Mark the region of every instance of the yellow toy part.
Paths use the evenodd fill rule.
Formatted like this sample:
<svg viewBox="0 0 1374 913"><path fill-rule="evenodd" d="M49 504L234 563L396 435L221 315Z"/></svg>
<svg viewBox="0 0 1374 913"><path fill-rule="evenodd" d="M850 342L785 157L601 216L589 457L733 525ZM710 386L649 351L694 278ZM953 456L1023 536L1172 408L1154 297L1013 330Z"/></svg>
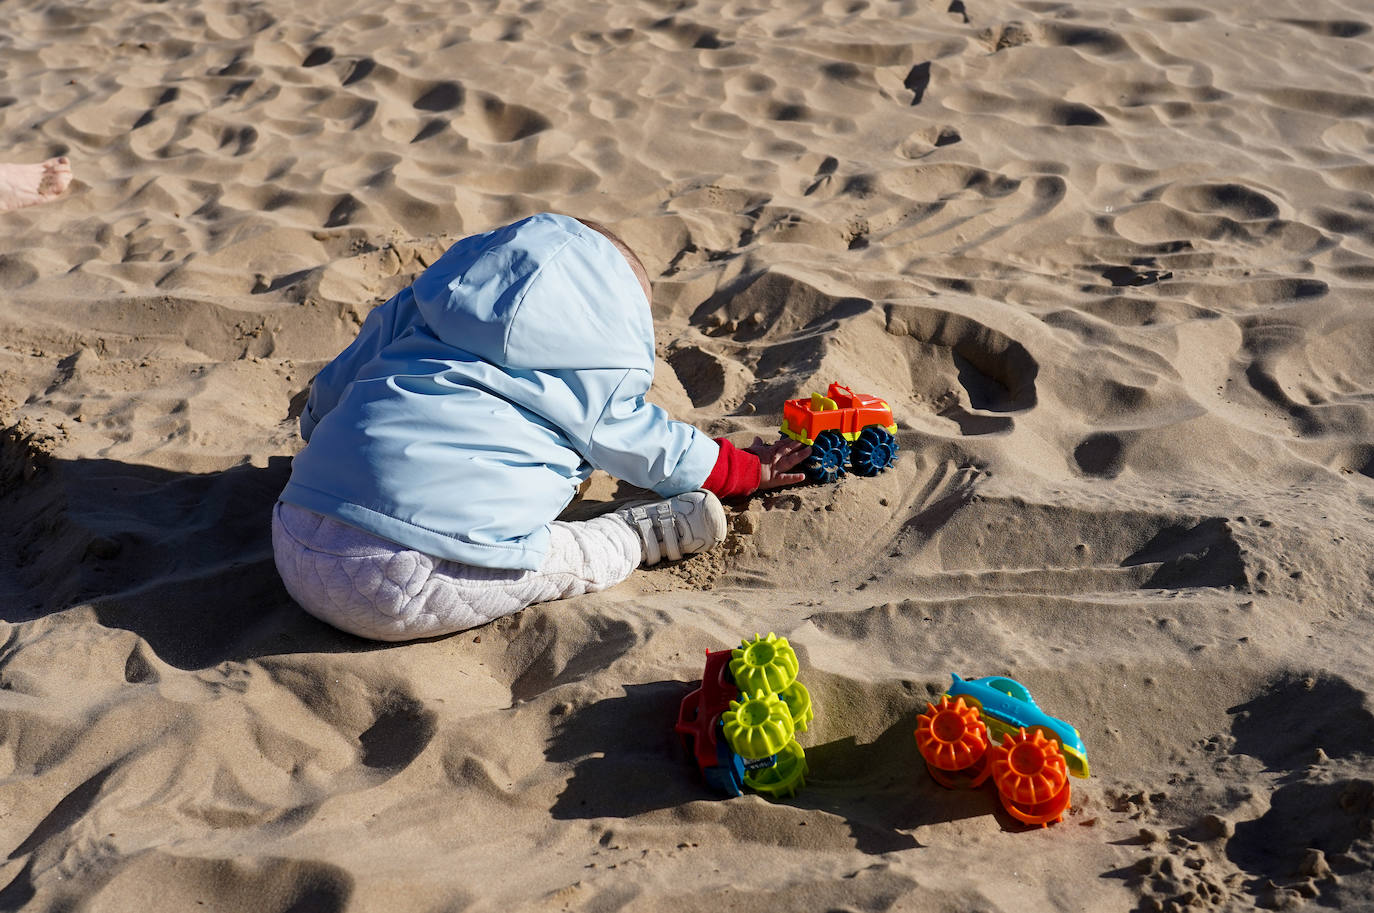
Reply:
<svg viewBox="0 0 1374 913"><path fill-rule="evenodd" d="M746 761L766 758L775 755L794 739L795 728L788 706L775 694L759 691L749 698L730 702L728 709L721 717L723 735L734 751Z"/></svg>
<svg viewBox="0 0 1374 913"><path fill-rule="evenodd" d="M776 763L770 767L746 772L744 776L745 785L774 799L789 798L805 785L805 777L809 772L803 749L794 739L778 753Z"/></svg>
<svg viewBox="0 0 1374 913"><path fill-rule="evenodd" d="M813 411L823 411L838 410L838 405L834 400L814 391L811 395L811 404Z"/></svg>
<svg viewBox="0 0 1374 913"><path fill-rule="evenodd" d="M799 665L795 652L786 638L780 638L771 632L765 637L757 634L753 640L743 640L741 645L733 650L729 668L730 674L741 692L747 695L760 691L781 693L796 680Z"/></svg>

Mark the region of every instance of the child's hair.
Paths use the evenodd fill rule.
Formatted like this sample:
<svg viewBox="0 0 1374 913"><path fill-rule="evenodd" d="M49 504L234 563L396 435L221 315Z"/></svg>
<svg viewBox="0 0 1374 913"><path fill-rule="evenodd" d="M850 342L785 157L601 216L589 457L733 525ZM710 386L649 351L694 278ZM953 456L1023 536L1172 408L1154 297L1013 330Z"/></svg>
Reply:
<svg viewBox="0 0 1374 913"><path fill-rule="evenodd" d="M636 253L626 242L604 225L596 221L575 217L577 221L607 238L625 257L630 264L637 277L642 281L646 288L651 284L646 268Z"/></svg>

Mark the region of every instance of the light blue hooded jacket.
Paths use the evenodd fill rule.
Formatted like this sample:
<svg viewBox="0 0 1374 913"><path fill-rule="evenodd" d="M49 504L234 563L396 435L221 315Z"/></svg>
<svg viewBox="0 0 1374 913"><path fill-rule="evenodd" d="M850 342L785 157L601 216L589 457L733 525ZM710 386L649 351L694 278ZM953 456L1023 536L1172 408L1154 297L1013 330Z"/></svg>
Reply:
<svg viewBox="0 0 1374 913"><path fill-rule="evenodd" d="M458 242L406 289L370 313L355 340L316 376L300 425L307 445L296 457L281 499L434 556L485 567L537 570L548 548L548 523L562 511L594 467L665 497L696 489L706 480L718 456L717 443L644 400L654 375L654 338L649 302L626 259L607 238L566 216L543 214Z"/></svg>

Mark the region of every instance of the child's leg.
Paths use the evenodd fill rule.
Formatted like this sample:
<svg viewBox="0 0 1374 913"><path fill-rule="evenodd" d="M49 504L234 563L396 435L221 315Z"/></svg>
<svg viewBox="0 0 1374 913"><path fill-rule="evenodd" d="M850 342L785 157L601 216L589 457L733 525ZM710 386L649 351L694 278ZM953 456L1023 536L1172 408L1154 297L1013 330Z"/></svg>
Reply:
<svg viewBox="0 0 1374 913"><path fill-rule="evenodd" d="M530 603L566 598L588 592L598 592L625 580L640 564L642 549L640 539L623 519L614 515L605 515L590 520L571 522L555 521L550 524L550 549L537 573L544 591L551 594Z"/></svg>
<svg viewBox="0 0 1374 913"><path fill-rule="evenodd" d="M405 548L301 508L279 503L273 512L273 543L277 566L289 593L311 614L336 627L370 639L395 641L442 635L477 626L534 604L602 590L625 579L641 561L642 540L621 517L610 515L583 522L550 524L550 550L538 572L476 567L435 558Z"/></svg>

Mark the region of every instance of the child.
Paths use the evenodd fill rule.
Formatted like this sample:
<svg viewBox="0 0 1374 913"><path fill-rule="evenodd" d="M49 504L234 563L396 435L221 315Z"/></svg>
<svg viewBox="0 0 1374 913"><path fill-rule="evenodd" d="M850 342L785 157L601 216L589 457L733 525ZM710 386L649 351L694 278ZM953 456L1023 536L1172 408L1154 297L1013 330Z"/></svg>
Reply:
<svg viewBox="0 0 1374 913"><path fill-rule="evenodd" d="M405 640L462 631L539 602L599 591L625 579L636 566L700 551L723 542L727 521L717 496L737 496L804 480L794 469L810 449L787 439L740 450L677 421L644 400L653 377L654 347L647 272L631 250L604 227L560 215L542 214L458 242L404 290L370 313L356 339L316 376L300 424L306 442L272 516L276 565L291 596L311 614L343 630L378 640ZM555 521L594 467L654 492L663 499L633 502L589 521Z"/></svg>

